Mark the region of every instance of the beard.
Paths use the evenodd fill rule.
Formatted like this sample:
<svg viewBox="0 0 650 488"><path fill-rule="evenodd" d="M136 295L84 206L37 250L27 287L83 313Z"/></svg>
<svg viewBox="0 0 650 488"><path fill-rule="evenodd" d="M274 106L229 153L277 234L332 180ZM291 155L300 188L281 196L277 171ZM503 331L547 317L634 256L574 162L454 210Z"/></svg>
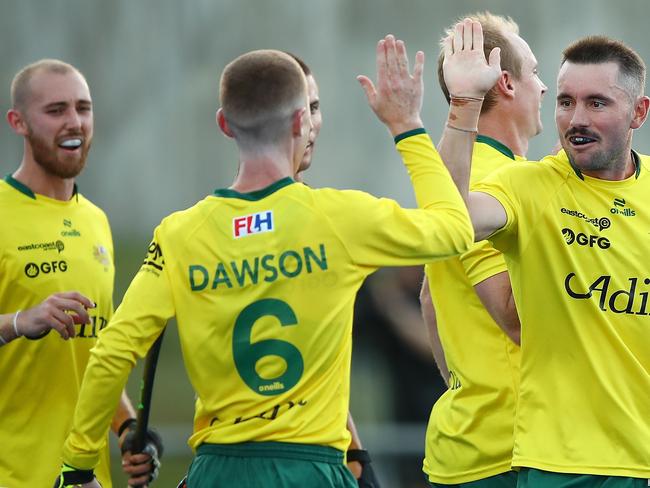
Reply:
<svg viewBox="0 0 650 488"><path fill-rule="evenodd" d="M622 133L620 136L612 139L616 142L609 147L596 152L590 157L588 161L577 162L574 154L572 154L572 148L567 141L567 147L564 148L569 159L572 165L582 171L593 172L616 169L617 168L624 169L628 159L629 153L627 152L630 136ZM570 134L567 135L567 139Z"/></svg>
<svg viewBox="0 0 650 488"><path fill-rule="evenodd" d="M60 151L66 151L61 149L54 143L50 143L44 139L36 135L31 129L26 137L31 147L34 160L45 172L53 176L64 179L74 178L79 175L85 166L88 153L91 145L92 139L86 139L79 133L67 134L72 137L78 136L82 138L83 142L79 154L66 154L60 155Z"/></svg>

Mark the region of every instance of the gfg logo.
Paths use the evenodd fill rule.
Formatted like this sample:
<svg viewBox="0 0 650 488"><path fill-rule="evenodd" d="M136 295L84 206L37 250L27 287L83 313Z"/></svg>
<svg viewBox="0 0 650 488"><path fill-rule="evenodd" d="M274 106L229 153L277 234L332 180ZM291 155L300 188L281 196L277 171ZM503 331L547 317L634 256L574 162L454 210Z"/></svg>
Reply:
<svg viewBox="0 0 650 488"><path fill-rule="evenodd" d="M572 230L568 228L562 229L562 234L567 244L571 245L575 243L580 246L597 247L601 249L606 249L610 247L610 242L607 238L595 235L589 235L582 233L576 233Z"/></svg>
<svg viewBox="0 0 650 488"><path fill-rule="evenodd" d="M32 278L36 278L40 273L46 274L60 272L66 272L68 267L67 262L62 260L60 261L47 261L39 264L31 262L25 266L24 271L27 277Z"/></svg>

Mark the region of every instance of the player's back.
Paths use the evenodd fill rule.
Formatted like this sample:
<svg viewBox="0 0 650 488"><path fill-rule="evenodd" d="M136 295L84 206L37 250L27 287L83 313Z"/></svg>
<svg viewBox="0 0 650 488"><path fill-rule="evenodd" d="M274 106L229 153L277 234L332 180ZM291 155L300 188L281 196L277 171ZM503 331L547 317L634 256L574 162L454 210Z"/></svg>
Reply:
<svg viewBox="0 0 650 488"><path fill-rule="evenodd" d="M221 189L192 208L166 218L156 232L155 243L162 253L166 273L170 281L183 351L190 378L198 394L195 432L190 444L254 441L277 441L329 445L345 451L348 440L344 427L348 404L352 314L355 295L363 279L381 265L413 265L435 256L438 243L417 226L429 212L402 209L394 202L355 191L314 190L286 178L259 192L244 194Z"/></svg>

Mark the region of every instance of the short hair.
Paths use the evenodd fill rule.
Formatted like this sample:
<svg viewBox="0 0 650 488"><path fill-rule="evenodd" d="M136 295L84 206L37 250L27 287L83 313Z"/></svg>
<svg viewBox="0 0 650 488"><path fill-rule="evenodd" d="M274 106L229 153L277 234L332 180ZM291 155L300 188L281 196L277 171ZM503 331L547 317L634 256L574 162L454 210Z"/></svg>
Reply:
<svg viewBox="0 0 650 488"><path fill-rule="evenodd" d="M10 94L12 107L17 110L23 110L26 106L30 93L30 81L37 72L42 70L47 72L61 74L76 73L85 79L82 73L76 68L70 64L56 59L42 59L24 67L16 73L11 84Z"/></svg>
<svg viewBox="0 0 650 488"><path fill-rule="evenodd" d="M480 22L482 27L484 39L484 52L487 60L490 53L495 47L499 47L501 52L501 69L510 72L515 79L520 79L522 72L522 60L514 46L507 37L508 33L519 35L519 26L512 18L493 14L486 11L476 13L461 17L445 31L445 34L441 40L441 51L438 58L438 81L448 104L450 100L450 95L444 79L443 65L444 57L444 41L449 35L453 35L455 24L467 18ZM487 113L497 102L496 88L492 88L485 95L480 114Z"/></svg>
<svg viewBox="0 0 650 488"><path fill-rule="evenodd" d="M598 64L612 62L618 65L620 75L619 79L627 90L633 100L644 92L645 88L646 68L644 61L636 52L621 41L604 36L588 36L572 43L563 51L562 66L566 62L577 64Z"/></svg>
<svg viewBox="0 0 650 488"><path fill-rule="evenodd" d="M243 54L228 64L222 74L220 84L220 99L223 113L239 144L246 146L252 145L256 146L274 144L284 135L289 128L291 116L295 110L307 106L307 85L305 76L299 64L290 56L280 51L270 50L258 50Z"/></svg>
<svg viewBox="0 0 650 488"><path fill-rule="evenodd" d="M303 72L305 76L309 76L312 75L311 69L309 67L300 57L290 52L286 51L284 51L284 52L295 60L299 65Z"/></svg>

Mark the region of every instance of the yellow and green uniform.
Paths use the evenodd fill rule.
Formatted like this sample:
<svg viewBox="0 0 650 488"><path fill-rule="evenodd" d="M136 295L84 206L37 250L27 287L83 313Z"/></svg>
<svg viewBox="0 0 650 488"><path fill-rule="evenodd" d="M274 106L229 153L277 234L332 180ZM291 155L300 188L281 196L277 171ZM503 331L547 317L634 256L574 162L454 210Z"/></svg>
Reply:
<svg viewBox="0 0 650 488"><path fill-rule="evenodd" d="M507 213L507 224L489 239L504 253L522 326L522 353L520 391L515 426L513 465L553 472L650 478L650 394L649 313L650 275L647 271L646 243L650 237L650 214L647 209L650 180L647 157L632 153L638 170L622 182L590 178L573 169L565 153L561 152L538 163L517 165L498 171L476 186L474 190L490 194L500 201Z"/></svg>
<svg viewBox="0 0 650 488"><path fill-rule="evenodd" d="M197 395L194 430L188 444L194 449L204 444L235 444L247 442L277 442L323 446L345 452L350 440L346 425L348 407L352 317L355 295L364 278L381 266L412 265L466 251L471 244L472 229L461 198L427 134L417 130L397 143L412 179L420 209L404 209L392 200L378 199L359 191L313 189L286 177L261 190L244 194L231 190L219 190L190 209L170 215L157 227L144 264L131 284L111 324L103 332L92 356L76 414L75 425L65 445L64 462L81 469L93 468L118 394L135 360L144 355L171 316L176 316L186 370Z"/></svg>
<svg viewBox="0 0 650 488"><path fill-rule="evenodd" d="M59 472L63 443L71 427L73 414L85 368L99 330L107 324L112 314L112 298L114 274L112 237L106 215L77 192L69 201L64 202L36 194L9 175L0 184L0 216L4 229L0 236L0 312L11 313L38 305L51 294L66 291L78 291L93 300L98 306L88 311L93 323L76 326L77 337L65 342L55 330L38 339L19 338L0 348L0 486L15 488L50 486ZM100 466L96 473L104 487L110 487L108 449L102 449Z"/></svg>
<svg viewBox="0 0 650 488"><path fill-rule="evenodd" d="M429 263L425 268L437 320L438 332L450 374L449 387L433 407L427 429L425 455L423 469L430 482L445 484L466 483L510 471L512 458L513 430L519 375L520 349L506 335L487 312L474 290L474 286L488 278L507 270L503 256L486 241L475 243L471 250L461 256ZM521 158L514 155L510 149L493 139L479 135L473 149L470 185L472 186L499 168L512 165Z"/></svg>

